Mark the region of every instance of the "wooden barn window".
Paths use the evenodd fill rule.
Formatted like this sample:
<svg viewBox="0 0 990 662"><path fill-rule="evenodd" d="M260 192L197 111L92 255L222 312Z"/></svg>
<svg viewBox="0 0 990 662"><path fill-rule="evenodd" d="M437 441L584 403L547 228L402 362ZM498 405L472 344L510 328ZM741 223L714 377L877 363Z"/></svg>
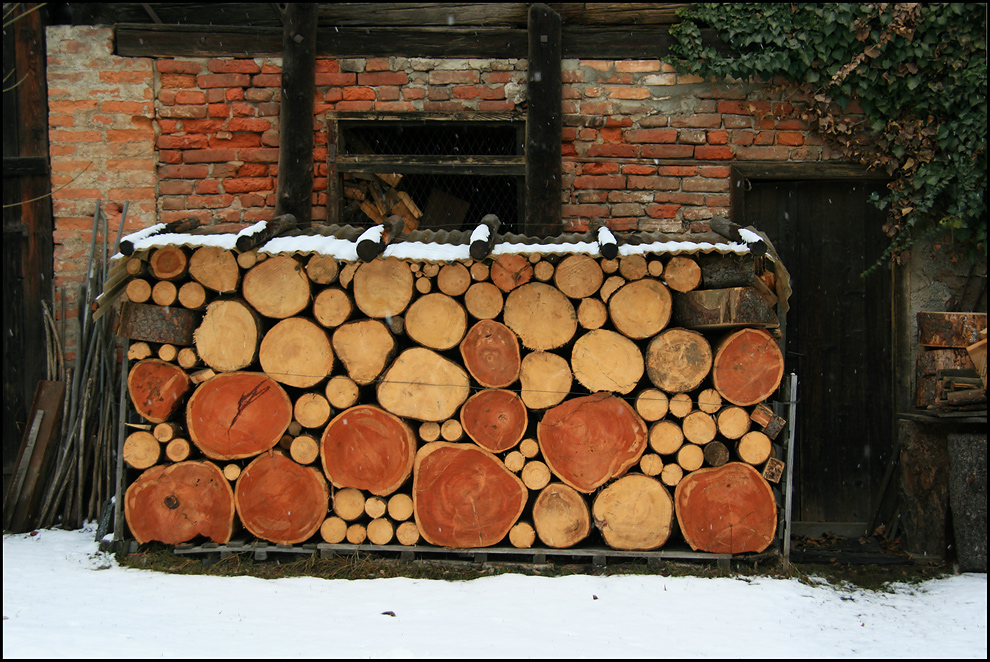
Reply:
<svg viewBox="0 0 990 662"><path fill-rule="evenodd" d="M386 217L394 213L404 214L409 210L422 212L417 224L420 229L457 230L473 227L485 214L496 214L502 222L502 232L517 232L524 216L525 146L525 117L518 113L388 113L330 112L328 116L329 147L328 222L341 224L366 225L377 222L376 213Z"/></svg>

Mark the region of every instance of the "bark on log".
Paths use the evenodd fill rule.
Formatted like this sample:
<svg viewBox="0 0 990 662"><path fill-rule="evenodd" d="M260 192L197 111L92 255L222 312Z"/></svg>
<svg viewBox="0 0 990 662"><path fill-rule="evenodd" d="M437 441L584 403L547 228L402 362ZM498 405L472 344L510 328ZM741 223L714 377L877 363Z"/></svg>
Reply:
<svg viewBox="0 0 990 662"><path fill-rule="evenodd" d="M317 533L324 522L328 508L329 490L326 481L316 468L299 465L281 453L277 452L272 454L264 453L251 462L242 472L236 484L234 497L238 515L246 529L259 538L278 544L289 545L304 542Z"/></svg>
<svg viewBox="0 0 990 662"><path fill-rule="evenodd" d="M291 257L278 255L257 264L244 275L241 292L248 303L263 316L278 319L285 319L298 314L305 309L310 302L310 282L301 264Z"/></svg>
<svg viewBox="0 0 990 662"><path fill-rule="evenodd" d="M189 275L202 286L221 293L235 292L240 279L240 270L236 258L232 252L222 248L205 246L195 249L189 261Z"/></svg>
<svg viewBox="0 0 990 662"><path fill-rule="evenodd" d="M313 302L313 315L317 322L326 328L335 328L346 322L353 312L353 302L348 294L339 288L326 288L317 294Z"/></svg>
<svg viewBox="0 0 990 662"><path fill-rule="evenodd" d="M571 399L547 411L538 426L538 439L544 460L554 474L567 484L582 492L589 493L613 478L621 476L640 459L647 445L648 431L646 425L631 406L623 400L610 394L596 394Z"/></svg>
<svg viewBox="0 0 990 662"><path fill-rule="evenodd" d="M963 312L918 312L917 316L918 336L918 345L926 347L955 348L965 348L980 341L982 330L987 328L987 313Z"/></svg>
<svg viewBox="0 0 990 662"><path fill-rule="evenodd" d="M685 541L695 550L713 553L732 554L764 551L773 541L777 526L777 506L772 490L756 470L745 464L732 462L719 467L695 471L682 479L675 490L675 499L677 519Z"/></svg>
<svg viewBox="0 0 990 662"><path fill-rule="evenodd" d="M405 317L405 330L407 335L416 342L431 349L442 351L450 349L458 345L464 337L467 330L467 314L462 305L450 296L438 292L419 297L409 307Z"/></svg>
<svg viewBox="0 0 990 662"><path fill-rule="evenodd" d="M779 327L779 319L775 313L753 287L710 290L699 290L676 294L673 298L673 318L679 326L692 329L725 329L742 326L755 327Z"/></svg>
<svg viewBox="0 0 990 662"><path fill-rule="evenodd" d="M159 343L170 343L179 346L188 346L193 344L194 331L201 322L202 316L196 312L174 307L168 308L150 304L135 303L128 301L122 303L120 320L117 330L117 335L128 339Z"/></svg>
<svg viewBox="0 0 990 662"><path fill-rule="evenodd" d="M502 254L492 264L490 270L490 277L493 283L501 290L507 293L522 285L531 281L534 275L534 268L526 256L515 254Z"/></svg>
<svg viewBox="0 0 990 662"><path fill-rule="evenodd" d="M632 340L618 333L603 329L598 329L587 333L578 338L573 347L571 362L572 371L577 380L591 392L612 392L628 394L637 386L644 372L644 365L641 351Z"/></svg>
<svg viewBox="0 0 990 662"><path fill-rule="evenodd" d="M519 372L520 388L520 397L529 409L545 409L560 404L570 392L573 379L568 361L559 355L548 352L537 351L527 354L521 362Z"/></svg>
<svg viewBox="0 0 990 662"><path fill-rule="evenodd" d="M740 406L753 405L769 398L778 387L783 376L784 362L782 353L775 339L765 330L746 328L733 333L719 344L711 369L713 385L726 400Z"/></svg>
<svg viewBox="0 0 990 662"><path fill-rule="evenodd" d="M472 316L478 319L494 319L503 311L503 295L501 290L491 282L476 282L470 286L464 297L465 307Z"/></svg>
<svg viewBox="0 0 990 662"><path fill-rule="evenodd" d="M644 279L627 283L615 292L608 300L609 313L615 328L625 336L635 339L644 339L654 336L666 327L670 321L672 300L669 290L659 281Z"/></svg>
<svg viewBox="0 0 990 662"><path fill-rule="evenodd" d="M551 350L568 343L573 337L577 328L577 319L575 310L570 300L554 287L541 282L531 282L512 290L506 298L503 317L505 324L518 335L524 347L535 350Z"/></svg>
<svg viewBox="0 0 990 662"><path fill-rule="evenodd" d="M217 372L231 372L247 368L255 361L262 332L260 319L256 312L243 301L232 299L214 301L208 305L201 324L194 334L196 351L205 364Z"/></svg>
<svg viewBox="0 0 990 662"><path fill-rule="evenodd" d="M332 371L334 363L334 355L330 341L323 329L312 321L301 317L289 317L275 324L265 335L260 345L258 354L261 367L273 379L289 386L300 388L309 388L324 380Z"/></svg>
<svg viewBox="0 0 990 662"><path fill-rule="evenodd" d="M666 488L658 480L638 474L630 474L617 480L604 489L596 496L592 508L594 521L604 540L610 547L621 550L651 550L660 548L668 541L672 530L674 515L674 504Z"/></svg>
<svg viewBox="0 0 990 662"><path fill-rule="evenodd" d="M706 464L712 467L721 467L729 461L729 450L722 442L714 441L704 446L704 455Z"/></svg>
<svg viewBox="0 0 990 662"><path fill-rule="evenodd" d="M246 372L222 373L200 385L193 394L186 409L186 426L191 440L208 457L215 460L230 460L248 458L273 448L278 443L292 419L292 404L285 392L275 380L261 373Z"/></svg>
<svg viewBox="0 0 990 662"><path fill-rule="evenodd" d="M487 388L506 388L518 379L521 362L519 341L516 335L506 326L493 320L481 320L473 325L460 344L460 352L465 366L473 378L481 385Z"/></svg>
<svg viewBox="0 0 990 662"><path fill-rule="evenodd" d="M544 488L534 501L532 514L534 528L541 541L549 547L560 549L572 547L586 538L591 531L591 521L589 509L584 497L572 487L562 483L552 483Z"/></svg>
<svg viewBox="0 0 990 662"><path fill-rule="evenodd" d="M485 389L467 399L460 411L460 421L464 431L475 443L494 453L500 453L515 447L522 440L528 426L528 416L526 407L518 395L510 391L495 389Z"/></svg>
<svg viewBox="0 0 990 662"><path fill-rule="evenodd" d="M367 316L376 319L382 319L403 314L413 297L413 276L406 263L394 258L384 258L361 264L354 275L352 290L356 306Z"/></svg>
<svg viewBox="0 0 990 662"><path fill-rule="evenodd" d="M470 394L470 380L466 371L455 363L428 349L422 348L411 348L404 351L386 371L377 387L377 398L382 407L398 416L427 421L443 421L452 417Z"/></svg>
<svg viewBox="0 0 990 662"><path fill-rule="evenodd" d="M151 423L161 423L170 419L178 410L192 385L184 370L177 366L158 359L146 359L136 364L129 372L127 382L129 395L136 412Z"/></svg>
<svg viewBox="0 0 990 662"><path fill-rule="evenodd" d="M423 538L432 544L449 548L489 547L501 541L517 521L526 505L528 492L522 481L506 468L496 456L474 445L436 442L424 446L417 452L414 470L413 495L416 523Z"/></svg>
<svg viewBox="0 0 990 662"><path fill-rule="evenodd" d="M346 323L335 330L332 337L333 349L353 381L359 385L367 385L377 379L393 357L397 347L395 339L389 330L381 321L365 319Z"/></svg>
<svg viewBox="0 0 990 662"><path fill-rule="evenodd" d="M713 252L699 255L697 261L702 271L702 285L705 290L738 287L748 287L756 277L756 259L751 253L741 254L724 254Z"/></svg>
<svg viewBox="0 0 990 662"><path fill-rule="evenodd" d="M399 418L375 406L363 405L345 410L336 416L328 425L322 436L320 453L325 474L336 488L357 488L379 496L389 495L397 490L410 476L416 450L416 437L412 429Z"/></svg>
<svg viewBox="0 0 990 662"><path fill-rule="evenodd" d="M176 464L155 466L142 473L126 490L124 508L127 525L135 540L141 544L154 540L169 545L181 544L201 535L216 543L223 544L229 542L233 529L235 506L233 491L220 470L212 462L185 462Z"/></svg>
<svg viewBox="0 0 990 662"><path fill-rule="evenodd" d="M603 283L604 275L600 266L596 260L587 254L575 254L564 258L556 268L554 274L554 282L558 289L568 297L574 299L583 299L591 296L597 292Z"/></svg>
<svg viewBox="0 0 990 662"><path fill-rule="evenodd" d="M712 367L712 351L709 342L698 332L675 327L662 332L650 342L646 354L646 371L652 383L659 388L669 393L684 393L696 389L710 372Z"/></svg>

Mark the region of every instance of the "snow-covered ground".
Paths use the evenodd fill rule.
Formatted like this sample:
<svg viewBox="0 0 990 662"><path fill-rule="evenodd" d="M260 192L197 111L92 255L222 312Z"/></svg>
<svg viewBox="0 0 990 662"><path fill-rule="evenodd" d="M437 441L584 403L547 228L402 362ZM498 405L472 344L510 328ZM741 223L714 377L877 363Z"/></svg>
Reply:
<svg viewBox="0 0 990 662"><path fill-rule="evenodd" d="M119 567L111 556L99 552L91 531L43 531L35 535L3 536L3 657L222 658L315 657L326 659L364 657L474 658L478 657L673 658L892 657L987 658L987 575L965 574L879 592L777 579L724 579L647 576L573 576L550 578L510 574L460 582L404 579L350 580L227 578L171 575Z"/></svg>

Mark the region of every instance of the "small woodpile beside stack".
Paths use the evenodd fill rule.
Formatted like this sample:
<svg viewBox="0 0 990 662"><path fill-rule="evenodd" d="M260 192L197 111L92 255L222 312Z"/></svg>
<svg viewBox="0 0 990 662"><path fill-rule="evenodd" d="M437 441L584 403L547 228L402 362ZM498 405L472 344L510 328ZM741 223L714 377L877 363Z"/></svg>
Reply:
<svg viewBox="0 0 990 662"><path fill-rule="evenodd" d="M918 344L923 348L917 359L916 407L942 414L948 413L986 410L986 341L987 330L985 313L922 312L917 314Z"/></svg>
<svg viewBox="0 0 990 662"><path fill-rule="evenodd" d="M404 175L396 173L346 173L343 178L343 196L353 205L358 208L372 223L383 224L390 216L397 215L405 219L405 232L411 232L417 228L423 212L408 193L398 189Z"/></svg>
<svg viewBox="0 0 990 662"><path fill-rule="evenodd" d="M178 544L200 536L227 543L239 524L258 539L292 545L319 537L326 542L428 544L452 549L497 546L566 548L599 540L617 550L653 550L679 535L695 550L730 554L764 551L776 537L781 448L775 444L785 423L767 405L783 375L783 358L774 335L774 275L768 258L712 252L675 255L633 254L611 259L583 254L503 254L494 259L439 262L379 257L367 262L340 262L326 255L280 255L167 245L132 256L120 334L133 339L128 387L134 409L146 422L125 441L125 458L134 472L123 507L134 539Z"/></svg>

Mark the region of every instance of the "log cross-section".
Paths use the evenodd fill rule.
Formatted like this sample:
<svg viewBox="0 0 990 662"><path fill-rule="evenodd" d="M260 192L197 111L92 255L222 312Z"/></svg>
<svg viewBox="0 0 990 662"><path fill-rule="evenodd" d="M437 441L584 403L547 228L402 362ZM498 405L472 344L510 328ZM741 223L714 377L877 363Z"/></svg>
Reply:
<svg viewBox="0 0 990 662"><path fill-rule="evenodd" d="M324 471L331 483L338 488L358 488L379 496L392 495L411 475L416 447L416 436L410 427L397 417L377 407L363 405L350 408L339 414L327 425L322 437L320 454Z"/></svg>

